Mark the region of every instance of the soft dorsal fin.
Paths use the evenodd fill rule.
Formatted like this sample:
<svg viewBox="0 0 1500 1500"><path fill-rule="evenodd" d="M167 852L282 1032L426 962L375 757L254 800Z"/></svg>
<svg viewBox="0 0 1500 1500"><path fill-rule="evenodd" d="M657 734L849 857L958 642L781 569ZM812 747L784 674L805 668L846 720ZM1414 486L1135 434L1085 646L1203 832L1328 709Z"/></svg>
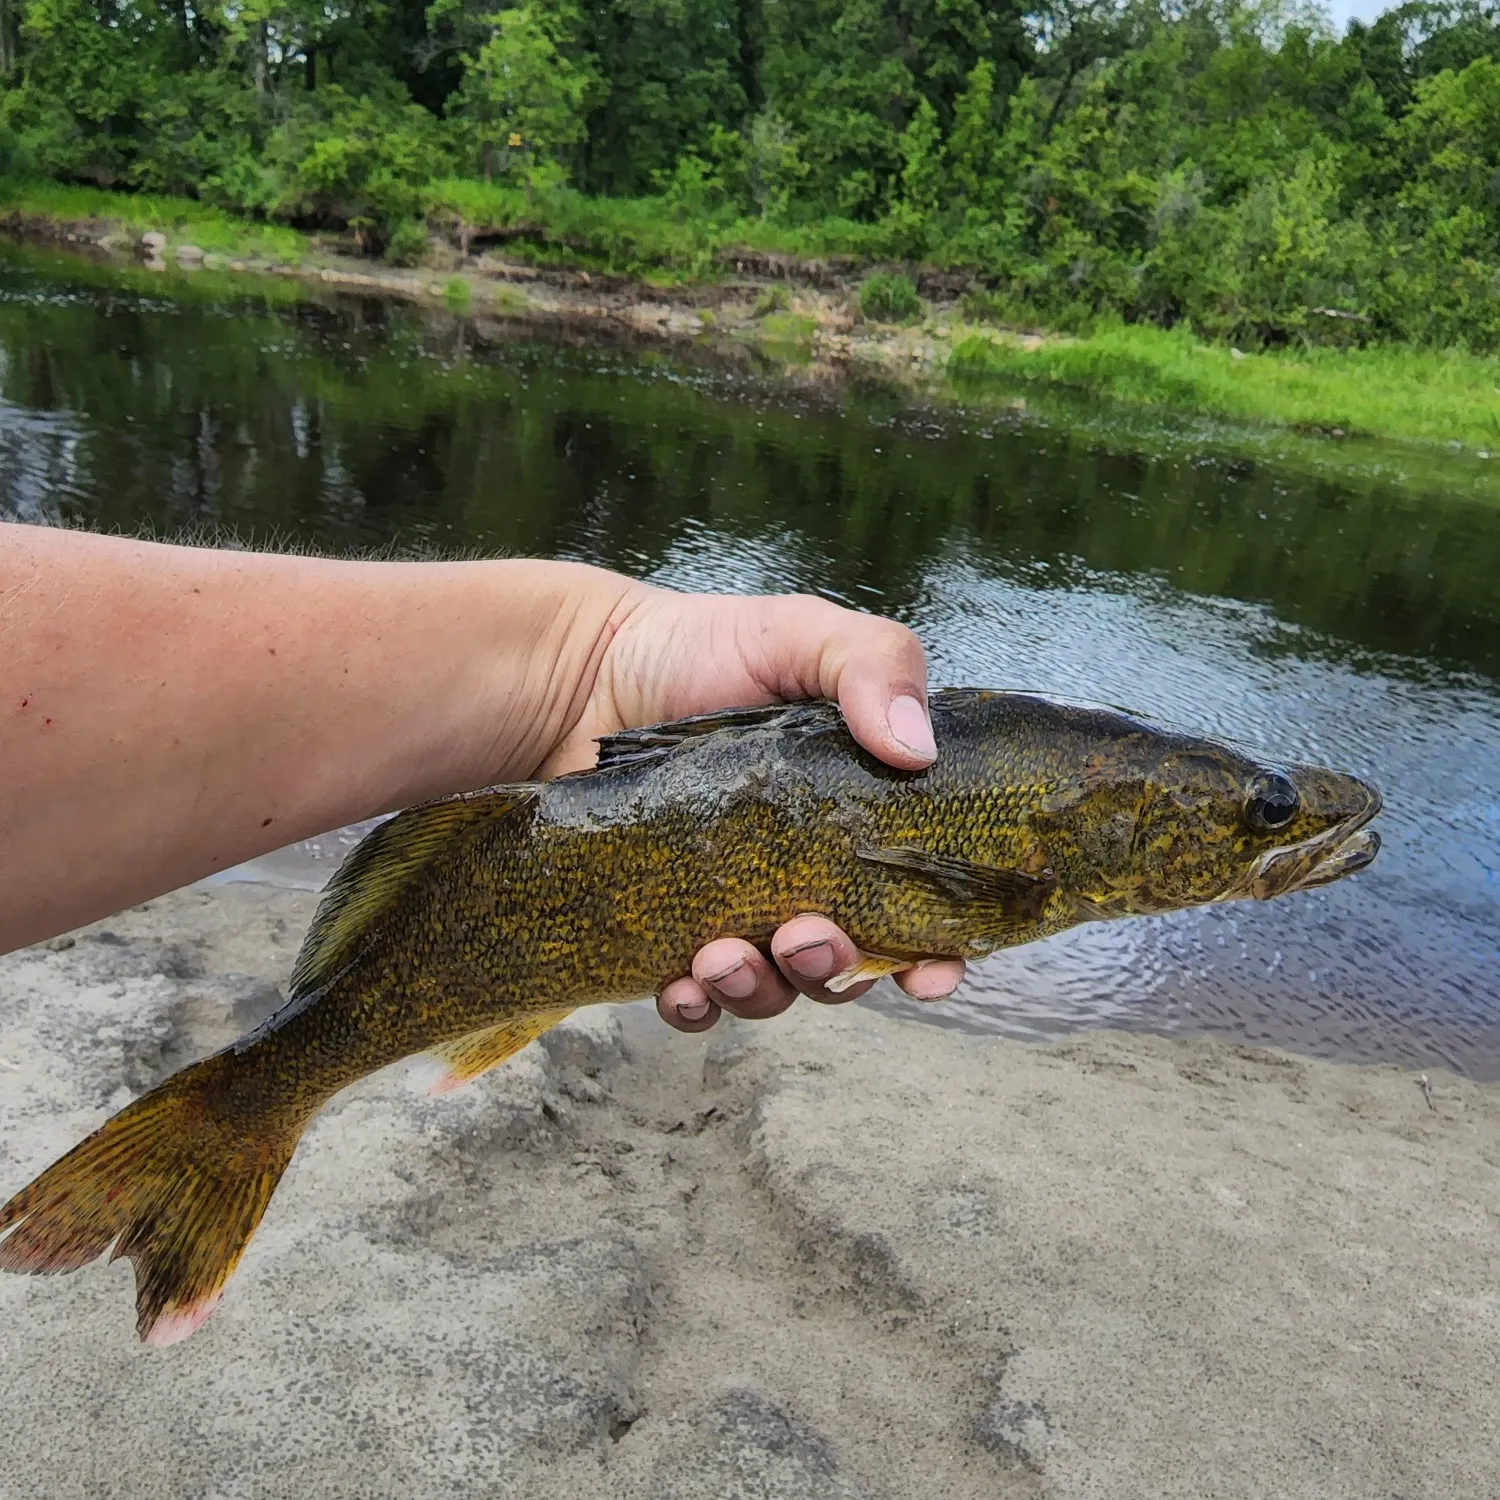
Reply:
<svg viewBox="0 0 1500 1500"><path fill-rule="evenodd" d="M829 732L844 726L837 704L820 699L786 704L728 709L623 731L599 739L597 770L644 764L661 759L683 743L722 731L776 727L803 734Z"/></svg>
<svg viewBox="0 0 1500 1500"><path fill-rule="evenodd" d="M458 795L413 807L375 828L353 851L328 886L300 952L291 978L290 993L292 1002L322 990L357 956L362 940L379 915L390 908L412 879L444 850L479 825L507 816L536 798L537 787L523 784Z"/></svg>

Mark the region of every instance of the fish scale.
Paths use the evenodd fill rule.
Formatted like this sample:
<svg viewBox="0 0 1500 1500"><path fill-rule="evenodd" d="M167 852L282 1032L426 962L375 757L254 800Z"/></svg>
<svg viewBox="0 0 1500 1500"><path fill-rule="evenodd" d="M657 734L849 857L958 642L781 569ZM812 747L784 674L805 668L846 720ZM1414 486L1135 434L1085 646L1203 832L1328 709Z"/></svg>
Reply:
<svg viewBox="0 0 1500 1500"><path fill-rule="evenodd" d="M221 1296L310 1118L336 1093L371 1072L418 1052L442 1062L441 1093L497 1065L580 1005L639 999L689 971L694 952L715 938L734 935L766 948L779 925L808 911L832 918L865 955L828 989L898 970L923 957L972 958L1094 921L1325 885L1370 863L1379 841L1365 826L1381 806L1377 792L1350 774L1267 759L1221 741L1155 725L1123 712L986 689L939 691L930 702L939 759L925 772L896 771L859 747L829 702L734 710L624 732L601 742L597 767L545 783L487 789L408 809L370 833L331 882L300 953L283 1009L229 1048L181 1071L115 1116L0 1209L0 1270L71 1271L109 1250L136 1265L138 1330L149 1343L171 1343L198 1328Z"/></svg>

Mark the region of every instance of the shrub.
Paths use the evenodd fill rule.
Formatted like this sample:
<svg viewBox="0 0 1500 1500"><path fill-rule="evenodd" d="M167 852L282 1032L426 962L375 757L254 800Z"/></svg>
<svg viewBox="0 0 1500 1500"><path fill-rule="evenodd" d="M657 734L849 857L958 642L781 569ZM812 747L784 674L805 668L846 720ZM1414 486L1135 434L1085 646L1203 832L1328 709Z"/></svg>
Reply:
<svg viewBox="0 0 1500 1500"><path fill-rule="evenodd" d="M413 218L400 221L391 232L384 256L394 266L408 267L417 265L427 250L428 242L428 231L424 220Z"/></svg>
<svg viewBox="0 0 1500 1500"><path fill-rule="evenodd" d="M769 314L786 311L790 305L790 296L786 287L779 284L773 284L758 294L753 305L753 314L758 317L763 317Z"/></svg>
<svg viewBox="0 0 1500 1500"><path fill-rule="evenodd" d="M872 321L908 323L922 317L923 305L910 278L904 275L880 273L867 278L860 288L858 303L861 316Z"/></svg>
<svg viewBox="0 0 1500 1500"><path fill-rule="evenodd" d="M417 217L423 209L423 190L435 166L443 164L438 125L428 112L413 104L398 104L388 97L355 96L332 84L309 96L270 137L268 157L282 187L274 212L324 223L345 223L355 228L375 249L385 246L398 226Z"/></svg>

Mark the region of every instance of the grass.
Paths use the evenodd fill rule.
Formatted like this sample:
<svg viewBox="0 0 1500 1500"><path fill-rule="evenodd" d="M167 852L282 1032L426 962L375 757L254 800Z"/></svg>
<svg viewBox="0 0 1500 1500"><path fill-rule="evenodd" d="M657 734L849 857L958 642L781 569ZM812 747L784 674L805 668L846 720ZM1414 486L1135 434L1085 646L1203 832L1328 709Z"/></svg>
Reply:
<svg viewBox="0 0 1500 1500"><path fill-rule="evenodd" d="M1188 410L1211 416L1331 434L1366 435L1429 443L1458 443L1477 450L1500 449L1500 359L1398 346L1348 350L1320 349L1236 354L1227 347L1199 344L1186 331L1114 325L1077 339L1046 339L1032 348L1015 339L974 334L956 345L949 360L948 373L961 383L989 377L1069 388L1137 405Z"/></svg>
<svg viewBox="0 0 1500 1500"><path fill-rule="evenodd" d="M443 300L449 311L461 316L469 310L471 299L471 291L469 283L459 276L449 277L443 288Z"/></svg>
<svg viewBox="0 0 1500 1500"><path fill-rule="evenodd" d="M773 225L760 218L688 212L661 198L591 198L566 188L533 195L521 187L463 179L443 179L428 186L429 213L435 218L459 219L479 231L528 229L535 245L567 247L577 255L591 256L601 269L640 275L649 270L676 270L702 280L714 274L718 251L732 247L797 257L851 256L861 260L889 258L895 253L887 227L833 218L795 227Z"/></svg>
<svg viewBox="0 0 1500 1500"><path fill-rule="evenodd" d="M768 314L783 312L789 308L791 299L789 290L784 284L776 283L766 288L758 294L753 305L753 315L762 318Z"/></svg>
<svg viewBox="0 0 1500 1500"><path fill-rule="evenodd" d="M503 316L521 316L530 311L532 304L524 292L513 286L504 283L500 283L495 286L493 297L493 310Z"/></svg>
<svg viewBox="0 0 1500 1500"><path fill-rule="evenodd" d="M206 251L297 265L309 249L309 237L291 228L254 221L210 207L192 199L161 195L127 193L51 182L0 178L0 210L18 211L31 218L64 223L85 220L108 220L135 234L154 230L167 234L169 251L178 244L194 244Z"/></svg>
<svg viewBox="0 0 1500 1500"><path fill-rule="evenodd" d="M817 324L813 317L792 312L775 312L765 316L760 325L760 335L765 341L784 343L799 343L810 342L814 336Z"/></svg>
<svg viewBox="0 0 1500 1500"><path fill-rule="evenodd" d="M762 318L757 329L757 343L766 354L793 363L804 363L810 358L817 325L813 317L792 312L772 312Z"/></svg>

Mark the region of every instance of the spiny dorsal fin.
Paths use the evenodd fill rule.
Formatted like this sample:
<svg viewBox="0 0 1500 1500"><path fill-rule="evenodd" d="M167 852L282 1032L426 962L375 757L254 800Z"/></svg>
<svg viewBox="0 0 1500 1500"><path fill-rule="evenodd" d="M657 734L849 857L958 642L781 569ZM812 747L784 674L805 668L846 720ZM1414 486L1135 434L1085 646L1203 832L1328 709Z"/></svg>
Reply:
<svg viewBox="0 0 1500 1500"><path fill-rule="evenodd" d="M479 825L503 818L536 798L535 786L517 785L464 794L412 807L377 827L353 851L328 886L300 952L291 979L290 994L293 1002L326 987L356 956L362 939L380 914L389 909L409 882L441 852Z"/></svg>
<svg viewBox="0 0 1500 1500"><path fill-rule="evenodd" d="M832 731L842 727L843 721L836 703L820 699L793 703L728 709L627 730L599 739L598 770L645 764L661 759L685 742L723 731L776 727L803 734Z"/></svg>

